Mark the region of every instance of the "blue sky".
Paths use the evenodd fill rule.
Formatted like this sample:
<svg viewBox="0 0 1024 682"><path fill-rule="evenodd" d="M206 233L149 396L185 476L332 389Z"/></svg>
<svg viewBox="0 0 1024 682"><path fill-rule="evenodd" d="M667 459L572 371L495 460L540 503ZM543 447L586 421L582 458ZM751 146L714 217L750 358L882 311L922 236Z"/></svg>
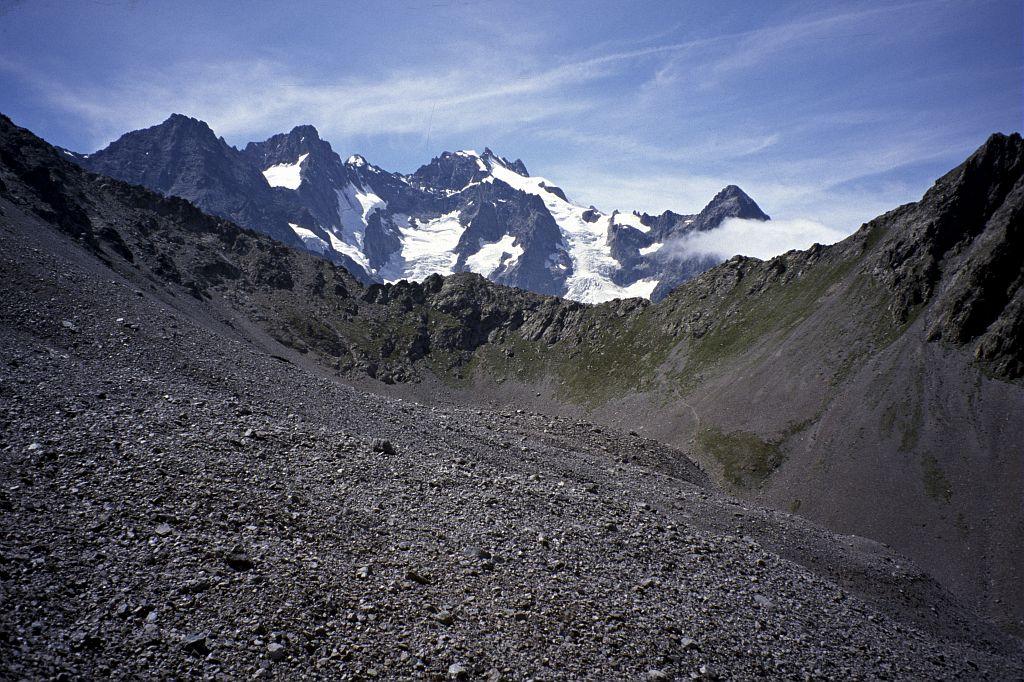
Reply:
<svg viewBox="0 0 1024 682"><path fill-rule="evenodd" d="M36 0L0 3L0 110L50 141L80 151L94 151L127 130L156 124L175 111L202 118L231 143L238 145L312 122L343 157L357 152L387 169L409 172L443 150L489 147L561 185L574 200L604 209L695 212L724 184L738 183L775 218L816 221L845 233L885 210L918 198L938 175L957 164L993 131L1020 131L1024 117L1024 1L808 2L479 2L463 1L282 3L182 2Z"/></svg>

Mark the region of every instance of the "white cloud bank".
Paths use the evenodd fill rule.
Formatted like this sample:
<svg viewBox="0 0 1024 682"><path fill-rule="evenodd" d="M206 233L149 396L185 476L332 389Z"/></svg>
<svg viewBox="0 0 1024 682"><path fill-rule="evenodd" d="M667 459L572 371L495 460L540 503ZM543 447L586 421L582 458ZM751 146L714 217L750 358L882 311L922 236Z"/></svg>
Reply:
<svg viewBox="0 0 1024 682"><path fill-rule="evenodd" d="M812 220L798 219L761 221L732 218L724 221L722 225L712 230L691 234L663 247L663 254L672 257L713 256L724 260L736 255L748 256L766 260L793 249L806 249L815 243L832 244L846 237L846 233Z"/></svg>

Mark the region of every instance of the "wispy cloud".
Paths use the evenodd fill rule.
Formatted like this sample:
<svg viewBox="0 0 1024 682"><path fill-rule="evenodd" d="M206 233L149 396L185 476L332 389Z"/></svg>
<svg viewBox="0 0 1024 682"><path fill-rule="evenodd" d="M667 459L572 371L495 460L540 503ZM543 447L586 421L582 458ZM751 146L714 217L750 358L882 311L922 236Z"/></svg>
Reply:
<svg viewBox="0 0 1024 682"><path fill-rule="evenodd" d="M659 161L678 163L699 161L713 156L717 160L728 160L758 154L778 143L780 138L778 133L737 136L709 136L681 145L667 141L661 145L645 142L632 135L610 133L590 132L579 129L560 127L546 127L535 131L537 137L569 144L583 148L598 148L604 151L615 151L623 156L646 162Z"/></svg>
<svg viewBox="0 0 1024 682"><path fill-rule="evenodd" d="M50 81L26 68L5 63L0 68L23 75L55 105L84 119L104 141L128 128L157 123L173 111L202 117L220 133L230 137L288 129L295 124L311 121L333 135L423 134L432 126L451 132L500 128L511 129L556 116L574 115L593 106L586 98L552 98L544 96L569 81L595 75L595 69L586 66L583 72L564 68L495 84L484 69L465 69L443 73L395 73L380 81L345 79L335 83L309 82L277 64L265 61L214 64L184 63L162 72L125 75L103 89Z"/></svg>
<svg viewBox="0 0 1024 682"><path fill-rule="evenodd" d="M685 258L697 255L709 255L725 260L737 254L766 260L794 249L806 249L815 243L831 244L841 240L847 235L846 231L833 228L812 220L802 219L762 221L737 219L727 219L720 227L709 231L694 233L665 244L659 252L661 256L672 258Z"/></svg>
<svg viewBox="0 0 1024 682"><path fill-rule="evenodd" d="M331 83L307 79L278 63L266 60L215 63L195 62L177 63L163 69L127 72L102 88L52 80L25 64L9 59L0 62L1 69L30 81L55 105L83 117L95 131L106 130L108 136L127 127L155 122L173 110L205 117L217 130L229 136L281 129L297 122L311 120L337 135L422 134L429 125L455 132L518 127L540 120L592 111L598 104L579 93L578 87L609 77L639 60L667 56L677 60L680 54L716 46L730 48L710 66L716 73L753 66L769 52L828 27L842 26L883 11L871 9L733 33L607 52L530 71L521 71L501 54L489 53L489 58L445 70L398 71L378 80L347 78ZM667 82L666 69L680 64L676 61L658 67L653 83ZM661 159L672 160L674 155L662 153Z"/></svg>
<svg viewBox="0 0 1024 682"><path fill-rule="evenodd" d="M921 26L936 34L957 29L949 0L923 0L898 4L870 4L838 9L797 4L775 6L759 14L772 20L724 22L732 31L681 21L618 40L619 31L605 32L590 45L568 47L549 30L560 9L538 10L534 22L515 27L495 10L470 6L437 10L451 15L450 39L427 60L410 59L330 76L290 57L287 49L211 59L139 63L102 72L80 82L65 78L52 61L0 50L0 82L16 80L87 132L94 149L127 130L152 125L176 111L200 117L235 144L243 142L313 122L341 153L404 150L392 156L417 160L451 142L488 144L507 155L523 157L530 168L558 183L577 201L607 209L695 212L725 184L740 184L770 213L786 220L809 217L849 232L881 210L912 198L924 188L897 171L927 163L940 164L964 152L985 114L949 116L944 99L934 106L912 97L873 97L877 81L894 91L911 86L933 90L969 81L974 63L948 65L939 72L930 64L899 65L878 57L921 39ZM800 87L801 68L852 53L846 82L833 88L832 64L814 73L822 82ZM1022 70L999 63L990 68L993 85L1018 76ZM794 68L795 82L776 77L773 87L761 87L761 79ZM866 75L859 59L874 66L876 73Z"/></svg>

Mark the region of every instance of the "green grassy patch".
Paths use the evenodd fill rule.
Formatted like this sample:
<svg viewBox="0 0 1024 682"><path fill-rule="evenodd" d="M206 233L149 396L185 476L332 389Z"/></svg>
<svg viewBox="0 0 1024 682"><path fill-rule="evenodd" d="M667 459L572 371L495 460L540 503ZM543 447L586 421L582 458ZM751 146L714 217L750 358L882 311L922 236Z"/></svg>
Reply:
<svg viewBox="0 0 1024 682"><path fill-rule="evenodd" d="M332 326L313 316L309 315L287 314L285 318L285 328L276 335L279 341L302 352L312 349L331 357L340 357L348 352L346 345Z"/></svg>
<svg viewBox="0 0 1024 682"><path fill-rule="evenodd" d="M740 431L727 433L716 427L705 427L698 432L697 443L700 449L722 465L724 478L735 486L749 489L760 485L785 461L785 456L779 444L765 441L753 433Z"/></svg>
<svg viewBox="0 0 1024 682"><path fill-rule="evenodd" d="M856 261L848 260L837 264L819 263L806 269L802 275L788 281L775 283L754 296L747 287L741 284L733 289L716 308L723 313L721 322L693 344L688 356L686 373L691 375L741 353L757 341L770 333L792 329L814 311L820 299L830 288L844 277Z"/></svg>
<svg viewBox="0 0 1024 682"><path fill-rule="evenodd" d="M585 343L573 348L555 368L561 381L560 396L574 402L592 405L601 404L632 391L650 390L656 381L657 370L666 360L674 341L653 327L654 323L651 315L645 311L634 317L623 319L606 313L590 322Z"/></svg>

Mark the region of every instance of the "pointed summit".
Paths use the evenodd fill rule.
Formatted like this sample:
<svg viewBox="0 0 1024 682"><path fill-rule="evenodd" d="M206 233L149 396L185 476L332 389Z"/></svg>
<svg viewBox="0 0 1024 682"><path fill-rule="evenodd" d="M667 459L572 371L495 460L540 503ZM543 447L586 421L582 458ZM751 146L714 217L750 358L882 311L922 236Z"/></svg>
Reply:
<svg viewBox="0 0 1024 682"><path fill-rule="evenodd" d="M270 186L257 168L251 165L241 152L220 139L204 121L175 112L159 125L127 133L104 149L76 160L91 171L188 200L206 212L232 220L243 226L262 231L286 243L293 244L298 241L290 229L283 210L275 204Z"/></svg>
<svg viewBox="0 0 1024 682"><path fill-rule="evenodd" d="M176 182L183 174L193 173L205 175L231 175L226 169L235 150L218 137L204 121L173 112L164 122L151 127L126 133L105 148L89 155L87 165L90 170L155 189L161 192L190 198Z"/></svg>
<svg viewBox="0 0 1024 682"><path fill-rule="evenodd" d="M460 151L453 153L446 151L418 169L409 178L414 184L423 187L428 187L453 192L461 190L467 186L470 182L477 181L488 172L487 159L493 156L487 148L481 156L470 150Z"/></svg>
<svg viewBox="0 0 1024 682"><path fill-rule="evenodd" d="M248 143L242 153L244 157L262 170L274 165L285 164L295 164L302 155L308 155L315 163L328 164L336 157L329 143L321 139L316 128L308 123L294 127L290 132L277 134L264 141Z"/></svg>
<svg viewBox="0 0 1024 682"><path fill-rule="evenodd" d="M735 218L767 221L771 219L742 189L735 185L728 185L717 194L693 220L689 226L691 230L707 230L717 228L726 218Z"/></svg>
<svg viewBox="0 0 1024 682"><path fill-rule="evenodd" d="M183 129L193 129L199 131L208 132L215 136L212 130L206 122L199 119L178 113L173 113L159 125L151 127L149 130L156 128L166 128L164 127Z"/></svg>
<svg viewBox="0 0 1024 682"><path fill-rule="evenodd" d="M506 158L495 154L489 147L485 147L482 157L485 161L495 162L516 173L525 177L530 177L523 161L517 158L514 162Z"/></svg>
<svg viewBox="0 0 1024 682"><path fill-rule="evenodd" d="M312 124L304 124L303 125L295 126L288 135L291 137L307 138L311 141L319 141L321 139L317 130Z"/></svg>

